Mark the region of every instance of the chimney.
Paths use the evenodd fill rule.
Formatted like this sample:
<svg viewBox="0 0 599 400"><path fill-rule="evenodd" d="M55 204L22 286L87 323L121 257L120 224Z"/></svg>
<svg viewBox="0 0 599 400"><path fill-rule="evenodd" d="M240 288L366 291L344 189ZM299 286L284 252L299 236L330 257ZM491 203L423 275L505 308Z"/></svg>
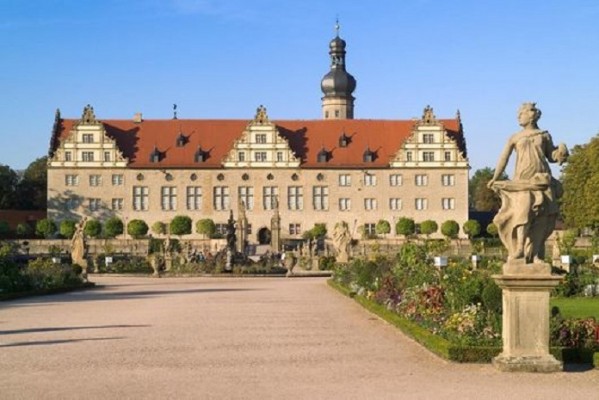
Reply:
<svg viewBox="0 0 599 400"><path fill-rule="evenodd" d="M133 122L136 123L141 123L143 121L142 114L141 112L137 112L139 113L135 113L133 117Z"/></svg>

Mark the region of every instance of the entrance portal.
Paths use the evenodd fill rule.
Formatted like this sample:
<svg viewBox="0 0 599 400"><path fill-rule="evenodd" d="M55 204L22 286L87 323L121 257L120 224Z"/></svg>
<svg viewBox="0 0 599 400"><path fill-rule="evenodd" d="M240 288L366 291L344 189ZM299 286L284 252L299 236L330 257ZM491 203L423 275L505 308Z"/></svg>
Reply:
<svg viewBox="0 0 599 400"><path fill-rule="evenodd" d="M271 244L271 232L268 228L264 227L265 228L261 228L258 232L258 243L262 245L266 245Z"/></svg>

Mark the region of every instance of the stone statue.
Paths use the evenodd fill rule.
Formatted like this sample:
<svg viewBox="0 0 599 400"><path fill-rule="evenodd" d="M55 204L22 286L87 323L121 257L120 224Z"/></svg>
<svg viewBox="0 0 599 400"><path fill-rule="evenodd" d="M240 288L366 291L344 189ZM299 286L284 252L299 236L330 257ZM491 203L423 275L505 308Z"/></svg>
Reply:
<svg viewBox="0 0 599 400"><path fill-rule="evenodd" d="M233 212L231 209L230 214L230 216L227 222L226 229L226 235L227 249L234 253L235 253L236 249L236 234L235 221L233 217Z"/></svg>
<svg viewBox="0 0 599 400"><path fill-rule="evenodd" d="M548 265L544 263L545 251L545 242L554 229L558 211L557 199L562 195L561 183L552 177L549 162L562 164L567 160L568 150L564 144L555 146L549 133L538 128L537 122L542 114L535 103L525 103L519 109L518 120L523 129L512 136L508 141L499 159L494 176L488 183L488 187L500 194L502 205L493 221L497 226L500 239L508 251L508 265L534 264L546 272ZM515 171L512 180L497 180L504 171L512 152L516 153Z"/></svg>
<svg viewBox="0 0 599 400"><path fill-rule="evenodd" d="M84 232L85 226L87 222L87 217L84 217L76 226L71 242L71 255L72 263L78 265L82 267L84 276L86 271L87 265L86 255L87 251Z"/></svg>
<svg viewBox="0 0 599 400"><path fill-rule="evenodd" d="M345 263L349 261L349 257L348 248L351 240L351 236L349 230L349 225L343 221L336 224L334 228L333 237L333 242L337 256L337 262Z"/></svg>

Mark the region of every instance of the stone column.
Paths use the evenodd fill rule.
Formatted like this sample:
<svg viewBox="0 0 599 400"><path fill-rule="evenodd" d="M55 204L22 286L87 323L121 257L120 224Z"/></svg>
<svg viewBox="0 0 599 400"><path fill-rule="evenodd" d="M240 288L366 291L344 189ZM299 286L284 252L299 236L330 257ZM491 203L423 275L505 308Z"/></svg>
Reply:
<svg viewBox="0 0 599 400"><path fill-rule="evenodd" d="M492 276L502 290L503 302L502 330L503 346L503 352L493 359L493 365L501 371L530 372L557 372L562 370L563 364L549 353L549 321L550 315L549 300L552 289L556 287L562 279L560 276L552 276L549 271L539 274L540 270L546 270L549 266L539 264L527 265L521 268L515 268L506 264L502 275Z"/></svg>

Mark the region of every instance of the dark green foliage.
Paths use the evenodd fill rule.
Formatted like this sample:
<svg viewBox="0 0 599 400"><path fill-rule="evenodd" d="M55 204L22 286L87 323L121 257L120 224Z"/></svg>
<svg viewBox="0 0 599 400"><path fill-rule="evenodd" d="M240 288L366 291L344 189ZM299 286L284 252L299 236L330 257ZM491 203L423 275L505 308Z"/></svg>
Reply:
<svg viewBox="0 0 599 400"><path fill-rule="evenodd" d="M484 306L489 310L496 313L501 313L502 307L502 290L497 285L494 281L490 280L485 283L482 292L482 301Z"/></svg>
<svg viewBox="0 0 599 400"><path fill-rule="evenodd" d="M159 235L166 234L167 230L167 227L165 223L160 221L158 221L153 224L152 223L151 231L155 234Z"/></svg>
<svg viewBox="0 0 599 400"><path fill-rule="evenodd" d="M59 232L61 236L67 239L71 239L74 234L76 227L76 222L72 220L63 220L60 224Z"/></svg>
<svg viewBox="0 0 599 400"><path fill-rule="evenodd" d="M36 225L36 234L40 236L45 238L49 238L51 237L56 233L57 229L56 225L52 220L48 219L43 219L39 221L38 221Z"/></svg>
<svg viewBox="0 0 599 400"><path fill-rule="evenodd" d="M5 237L9 235L10 231L10 227L7 221L0 221L0 235L1 237Z"/></svg>
<svg viewBox="0 0 599 400"><path fill-rule="evenodd" d="M28 237L32 235L33 233L33 228L27 223L19 223L16 228L16 232L17 236L22 237Z"/></svg>
<svg viewBox="0 0 599 400"><path fill-rule="evenodd" d="M497 237L498 235L498 230L497 226L493 223L489 223L491 224L487 225L486 232L493 237Z"/></svg>
<svg viewBox="0 0 599 400"><path fill-rule="evenodd" d="M179 215L174 217L169 226L169 230L171 234L178 236L186 235L191 234L192 230L192 221L190 217L186 216Z"/></svg>
<svg viewBox="0 0 599 400"><path fill-rule="evenodd" d="M395 228L397 235L403 235L406 239L414 234L416 230L416 225L413 219L404 217L402 217L397 221Z"/></svg>
<svg viewBox="0 0 599 400"><path fill-rule="evenodd" d="M377 223L375 227L376 234L380 234L385 235L390 233L391 229L390 223L388 221L380 219Z"/></svg>
<svg viewBox="0 0 599 400"><path fill-rule="evenodd" d="M456 221L452 220L449 220L442 223L441 228L441 233L446 237L449 239L456 239L459 233L459 225Z"/></svg>
<svg viewBox="0 0 599 400"><path fill-rule="evenodd" d="M96 238L100 236L102 232L102 226L101 222L95 219L91 219L86 222L84 229L84 234L92 238Z"/></svg>
<svg viewBox="0 0 599 400"><path fill-rule="evenodd" d="M213 220L211 219L201 219L196 222L196 232L203 235L211 238L215 235L216 231L216 226Z"/></svg>
<svg viewBox="0 0 599 400"><path fill-rule="evenodd" d="M481 231L481 227L480 223L476 220L467 220L463 225L463 230L470 240L479 235Z"/></svg>
<svg viewBox="0 0 599 400"><path fill-rule="evenodd" d="M132 219L127 225L127 233L131 236L136 239L138 239L146 235L148 231L148 225L142 220L136 219Z"/></svg>
<svg viewBox="0 0 599 400"><path fill-rule="evenodd" d="M432 220L426 220L420 223L420 233L428 237L432 234L436 233L438 230L438 225L436 221Z"/></svg>
<svg viewBox="0 0 599 400"><path fill-rule="evenodd" d="M17 186L18 209L28 209L45 210L47 207L47 157L43 156L33 161L24 172L22 177Z"/></svg>
<svg viewBox="0 0 599 400"><path fill-rule="evenodd" d="M501 205L501 201L498 195L493 191L487 187L488 182L491 180L494 174L494 169L487 167L482 169L477 170L470 179L469 184L469 202L470 208L479 211L497 211ZM499 179L504 180L508 178L504 172Z"/></svg>
<svg viewBox="0 0 599 400"><path fill-rule="evenodd" d="M320 257L319 262L319 270L323 271L327 271L332 270L335 265L336 260L334 256L323 256L325 257Z"/></svg>
<svg viewBox="0 0 599 400"><path fill-rule="evenodd" d="M114 238L119 235L123 234L124 230L124 226L123 222L120 218L116 217L112 217L105 222L104 229L105 236L108 238Z"/></svg>
<svg viewBox="0 0 599 400"><path fill-rule="evenodd" d="M15 171L8 166L0 164L0 209L12 209L16 208L17 203L17 199L16 190L18 182L18 177Z"/></svg>

